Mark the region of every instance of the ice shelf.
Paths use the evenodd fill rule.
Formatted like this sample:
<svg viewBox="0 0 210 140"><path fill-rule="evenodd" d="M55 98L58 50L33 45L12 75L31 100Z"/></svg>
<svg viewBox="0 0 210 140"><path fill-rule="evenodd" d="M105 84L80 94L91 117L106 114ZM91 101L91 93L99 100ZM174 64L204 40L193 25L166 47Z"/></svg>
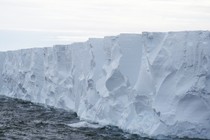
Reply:
<svg viewBox="0 0 210 140"><path fill-rule="evenodd" d="M38 48L4 52L0 52L0 94L44 104L77 112L80 118L87 121L96 122L103 125L114 125L132 133L142 134L153 137L160 135L171 135L181 137L187 136L193 138L210 138L210 31L184 31L182 32L169 32L165 33L153 32L144 32L141 34L121 34L117 36L106 37L99 39L90 39L86 42L55 46L51 48Z"/></svg>

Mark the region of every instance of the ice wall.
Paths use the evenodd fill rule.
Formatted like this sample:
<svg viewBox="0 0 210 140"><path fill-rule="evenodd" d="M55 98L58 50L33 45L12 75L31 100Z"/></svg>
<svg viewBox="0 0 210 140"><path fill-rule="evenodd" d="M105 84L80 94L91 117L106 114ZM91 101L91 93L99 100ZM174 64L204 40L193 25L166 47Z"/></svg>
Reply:
<svg viewBox="0 0 210 140"><path fill-rule="evenodd" d="M122 34L118 36L108 37L101 39L89 39L87 42L68 45L55 46L51 48L31 49L4 52L0 52L0 93L7 96L19 98L75 111L82 119L103 124L109 124L118 126L123 129L133 133L144 134L149 136L166 135L184 136L200 138L210 138L210 31L196 31L194 32L144 33L140 34Z"/></svg>

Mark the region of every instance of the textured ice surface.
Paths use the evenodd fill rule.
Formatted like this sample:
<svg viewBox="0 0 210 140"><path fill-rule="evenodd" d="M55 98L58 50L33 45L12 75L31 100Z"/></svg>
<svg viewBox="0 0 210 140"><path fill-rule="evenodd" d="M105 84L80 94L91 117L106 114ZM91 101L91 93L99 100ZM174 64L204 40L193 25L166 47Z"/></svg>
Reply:
<svg viewBox="0 0 210 140"><path fill-rule="evenodd" d="M179 32L157 33L127 34L99 39L89 39L87 42L68 45L55 46L51 48L31 49L3 52L0 53L0 93L10 97L14 97L54 106L60 108L69 109L77 112L81 119L106 125L108 124L117 126L132 133L145 134L149 136L168 135L183 136L202 138L210 138L210 31L195 31L193 32Z"/></svg>

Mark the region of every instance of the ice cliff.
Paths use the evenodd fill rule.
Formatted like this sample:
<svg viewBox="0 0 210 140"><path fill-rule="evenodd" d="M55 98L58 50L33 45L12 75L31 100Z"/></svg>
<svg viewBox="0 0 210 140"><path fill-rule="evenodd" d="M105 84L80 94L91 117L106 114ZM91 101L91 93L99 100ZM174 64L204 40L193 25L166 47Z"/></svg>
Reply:
<svg viewBox="0 0 210 140"><path fill-rule="evenodd" d="M51 48L41 48L2 52L0 54L0 94L8 96L45 104L75 111L82 119L95 122L102 124L109 124L118 126L123 129L133 133L144 134L150 136L167 135L184 136L200 138L210 138L210 31L193 31L191 32L185 32L151 33L145 32L141 34L123 34L116 36L99 39L90 39L83 43L76 43L69 45L65 45L55 46Z"/></svg>

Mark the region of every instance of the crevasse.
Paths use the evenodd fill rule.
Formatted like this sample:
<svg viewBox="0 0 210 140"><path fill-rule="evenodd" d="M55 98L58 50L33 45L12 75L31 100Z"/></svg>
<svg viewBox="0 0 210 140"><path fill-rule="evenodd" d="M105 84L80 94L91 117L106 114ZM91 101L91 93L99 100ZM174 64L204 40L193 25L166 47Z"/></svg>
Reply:
<svg viewBox="0 0 210 140"><path fill-rule="evenodd" d="M154 137L160 135L173 135L181 137L206 138L210 138L210 31L187 31L185 32L151 33L145 32L141 34L126 34L98 39L90 39L83 43L76 43L69 45L65 45L55 46L51 48L39 48L2 52L0 54L0 94L44 104L75 111L82 119L103 124L115 125L132 133L143 134Z"/></svg>

